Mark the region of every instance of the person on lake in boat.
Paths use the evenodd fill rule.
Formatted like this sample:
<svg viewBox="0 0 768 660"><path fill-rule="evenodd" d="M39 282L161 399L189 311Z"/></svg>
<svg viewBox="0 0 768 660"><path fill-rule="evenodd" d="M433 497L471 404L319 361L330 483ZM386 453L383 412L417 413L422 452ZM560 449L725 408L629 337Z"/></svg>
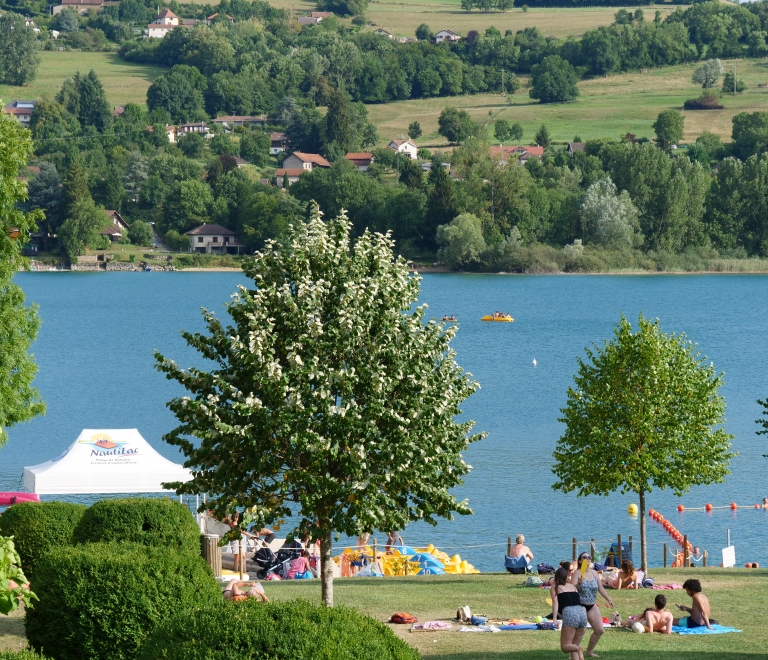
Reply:
<svg viewBox="0 0 768 660"><path fill-rule="evenodd" d="M594 652L596 646L604 632L601 610L596 604L598 592L607 601L610 607L614 608L614 603L605 590L600 576L594 567L590 553L584 552L579 555L577 563L578 570L572 571L570 581L577 587L581 602L586 611L587 619L593 630L585 653L585 657L599 657ZM588 564L586 569L582 576L581 567L584 561Z"/></svg>
<svg viewBox="0 0 768 660"><path fill-rule="evenodd" d="M232 579L228 584L223 593L224 600L243 601L252 598L257 598L264 602L269 602L263 588L259 582L241 582L236 579ZM248 590L244 589L249 586Z"/></svg>
<svg viewBox="0 0 768 660"><path fill-rule="evenodd" d="M570 580L569 572L563 565L555 571L554 583L550 588L553 621L557 621L558 616L563 620L560 629L560 642L561 652L569 654L570 660L583 660L584 656L581 641L586 631L587 623L587 617L585 609L581 603L579 593Z"/></svg>
<svg viewBox="0 0 768 660"><path fill-rule="evenodd" d="M620 590L623 589L637 589L638 576L633 564L630 560L626 559L622 561L620 569L617 574L607 574L603 576L603 585L608 588Z"/></svg>
<svg viewBox="0 0 768 660"><path fill-rule="evenodd" d="M653 608L646 608L642 614L630 617L626 623L620 625L631 629L637 622L644 626L645 632L658 632L664 634L671 634L674 620L671 612L665 610L667 602L666 597L662 594L658 594L655 599Z"/></svg>
<svg viewBox="0 0 768 660"><path fill-rule="evenodd" d="M710 604L707 597L702 593L702 589L700 581L695 579L688 579L683 584L683 588L692 600L692 606L676 605L681 611L688 612L689 616L673 620L673 625L690 628L706 627L707 629L711 629L710 608Z"/></svg>

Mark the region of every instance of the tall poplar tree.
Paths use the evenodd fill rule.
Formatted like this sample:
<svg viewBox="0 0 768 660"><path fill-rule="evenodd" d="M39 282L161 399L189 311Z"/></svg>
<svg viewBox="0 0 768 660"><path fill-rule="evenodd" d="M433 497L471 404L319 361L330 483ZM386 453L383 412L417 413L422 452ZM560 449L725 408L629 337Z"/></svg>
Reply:
<svg viewBox="0 0 768 660"><path fill-rule="evenodd" d="M478 387L456 363L449 343L457 330L424 319L425 305L417 306L420 277L410 272L404 259L393 256L394 242L387 236L366 232L353 243L350 239L351 223L343 216L325 223L315 204L309 222L289 226L284 244L267 241L266 248L244 262L244 273L254 281L250 288L241 287L227 308L234 324L228 327L206 310L207 333L183 333L187 342L215 364L210 372L194 368L184 370L157 352L156 367L188 390L189 395L171 400L169 406L181 424L163 438L182 449L194 477L190 482L169 484L178 493L210 493L207 505L220 517L244 508L246 521L260 526L294 520L296 533L320 541L323 602L333 605L332 534L357 535L365 531L400 529L415 519L436 525L437 519L472 513L466 501L457 501L451 491L470 470L461 453L483 434L470 435L473 421L456 421L462 403Z"/></svg>
<svg viewBox="0 0 768 660"><path fill-rule="evenodd" d="M574 387L569 388L567 403L560 421L567 426L555 449L553 471L558 480L552 488L580 495L608 495L617 490L636 493L640 499L641 568L647 571L646 496L654 488L670 488L678 497L694 486L723 481L728 472L728 464L734 454L729 451L731 436L723 430L725 399L717 393L724 379L685 336L662 333L659 322L646 319L641 314L636 333L624 316L614 331L614 340L586 350L587 360L580 359Z"/></svg>
<svg viewBox="0 0 768 660"><path fill-rule="evenodd" d="M28 349L38 334L39 322L36 305L26 306L23 290L13 282L14 274L26 263L20 251L39 220L43 220L43 213L38 210L23 214L18 205L27 199L27 184L18 174L24 168L33 149L29 131L25 129L11 116L3 113L0 117L0 224L0 446L8 440L6 428L45 413L45 406L37 390L31 385L38 369Z"/></svg>

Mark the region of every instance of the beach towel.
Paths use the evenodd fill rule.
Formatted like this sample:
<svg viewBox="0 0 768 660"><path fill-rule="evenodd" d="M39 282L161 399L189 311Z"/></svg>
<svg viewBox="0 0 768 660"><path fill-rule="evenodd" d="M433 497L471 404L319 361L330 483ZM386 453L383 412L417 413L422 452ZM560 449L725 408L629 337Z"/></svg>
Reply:
<svg viewBox="0 0 768 660"><path fill-rule="evenodd" d="M428 621L420 624L416 624L410 629L413 631L432 631L447 630L452 628L452 624L442 621Z"/></svg>
<svg viewBox="0 0 768 660"><path fill-rule="evenodd" d="M674 583L673 584L657 585L651 586L650 589L655 590L669 590L682 589L681 585Z"/></svg>
<svg viewBox="0 0 768 660"><path fill-rule="evenodd" d="M498 626L499 630L505 631L508 630L538 630L539 628L537 624L531 623L533 624L510 624Z"/></svg>
<svg viewBox="0 0 768 660"><path fill-rule="evenodd" d="M499 628L493 625L483 625L479 626L462 626L457 632L490 632L494 633L501 632Z"/></svg>
<svg viewBox="0 0 768 660"><path fill-rule="evenodd" d="M692 628L673 626L672 632L683 635L694 635L715 634L736 633L743 632L732 627L728 627L713 623L711 629L707 629L706 627Z"/></svg>

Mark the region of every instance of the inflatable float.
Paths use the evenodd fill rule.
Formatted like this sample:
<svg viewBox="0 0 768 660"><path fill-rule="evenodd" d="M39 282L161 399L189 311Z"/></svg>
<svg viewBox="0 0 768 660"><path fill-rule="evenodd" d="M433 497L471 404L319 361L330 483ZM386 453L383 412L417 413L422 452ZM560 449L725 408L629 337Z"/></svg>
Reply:
<svg viewBox="0 0 768 660"><path fill-rule="evenodd" d="M502 313L499 312L481 317L481 321L488 322L513 322L514 320L511 315Z"/></svg>
<svg viewBox="0 0 768 660"><path fill-rule="evenodd" d="M429 544L426 548L416 549L406 546L395 548L392 554L377 552L376 559L384 576L431 575L454 574L477 574L481 572L457 554L451 556ZM352 576L357 574L363 568L363 564L373 556L373 551L369 545L359 551L352 548L346 548L340 556L334 557L334 561L340 566L342 577Z"/></svg>
<svg viewBox="0 0 768 660"><path fill-rule="evenodd" d="M0 506L10 506L17 503L28 502L40 502L40 498L38 494L25 492L0 492Z"/></svg>

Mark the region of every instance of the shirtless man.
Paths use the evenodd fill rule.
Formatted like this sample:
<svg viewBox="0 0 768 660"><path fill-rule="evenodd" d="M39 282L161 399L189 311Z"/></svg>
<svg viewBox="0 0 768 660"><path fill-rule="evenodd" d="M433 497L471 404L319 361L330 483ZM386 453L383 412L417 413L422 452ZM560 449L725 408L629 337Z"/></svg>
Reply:
<svg viewBox="0 0 768 660"><path fill-rule="evenodd" d="M691 628L705 627L711 630L710 619L710 604L707 597L702 592L702 588L699 580L693 579L684 581L683 588L692 600L692 607L681 605L677 605L681 611L688 612L689 616L673 620L673 625Z"/></svg>
<svg viewBox="0 0 768 660"><path fill-rule="evenodd" d="M522 556L526 557L529 563L535 557L529 547L525 545L525 536L519 533L516 537L516 543L511 548L510 557L514 558Z"/></svg>
<svg viewBox="0 0 768 660"><path fill-rule="evenodd" d="M671 612L665 610L667 602L664 595L658 594L654 600L655 607L646 609L644 613L635 617L631 617L623 626L631 628L634 623L639 622L644 626L647 632L658 632L664 634L671 634L673 623L673 617Z"/></svg>

